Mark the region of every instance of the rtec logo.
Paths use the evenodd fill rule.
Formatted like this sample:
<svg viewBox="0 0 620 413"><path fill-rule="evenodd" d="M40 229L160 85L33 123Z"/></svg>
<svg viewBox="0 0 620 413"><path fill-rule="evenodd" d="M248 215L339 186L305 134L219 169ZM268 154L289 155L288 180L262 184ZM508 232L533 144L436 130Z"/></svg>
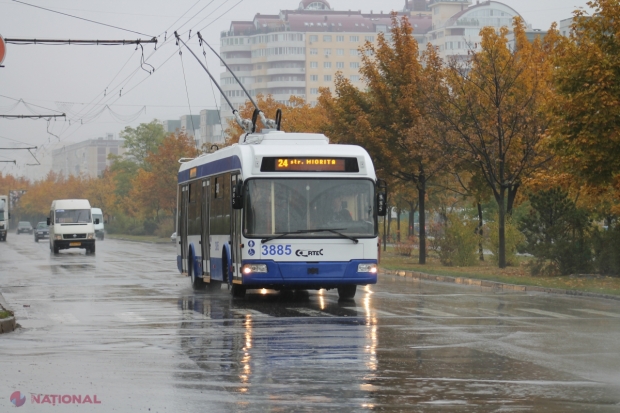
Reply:
<svg viewBox="0 0 620 413"><path fill-rule="evenodd" d="M295 255L300 257L319 256L323 256L323 249L317 251L303 250L296 250Z"/></svg>

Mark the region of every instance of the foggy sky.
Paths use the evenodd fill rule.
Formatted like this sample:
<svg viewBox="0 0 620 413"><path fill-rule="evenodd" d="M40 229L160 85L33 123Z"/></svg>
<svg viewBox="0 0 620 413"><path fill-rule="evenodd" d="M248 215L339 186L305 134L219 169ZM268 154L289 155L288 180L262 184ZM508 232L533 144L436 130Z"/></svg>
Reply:
<svg viewBox="0 0 620 413"><path fill-rule="evenodd" d="M0 150L0 160L17 160L17 165L0 163L0 172L41 179L51 167L51 149L83 140L104 137L106 133L114 133L115 138L126 127L153 120L177 119L187 113L198 114L201 109L219 107L220 98L205 72L185 48L179 57L179 49L170 38L176 29L187 42L190 27L193 35L199 29L204 37L218 52L220 31L228 30L231 20L251 20L256 13L277 14L281 8L296 9L299 2L295 0L268 1L242 0L178 0L173 2L156 0L23 0L28 3L130 30L144 35L107 27L42 10L9 0L0 0L0 35L6 38L135 40L158 36L157 52L152 45L144 45L144 58L156 69L150 76L140 65L142 52L134 46L87 46L7 45L7 54L0 72L0 94L43 107L33 107L37 114L71 113L72 124L61 119L49 122L42 120L14 120L0 119L0 147L37 146L36 156L44 166L26 166L37 162L25 151ZM533 28L548 29L552 22L569 18L576 7L586 7L586 0L502 0L518 11ZM331 0L330 4L335 10L389 11L402 9L405 0ZM21 105L7 113L15 101L0 96L0 114L31 114L29 109ZM222 69L216 57L207 49L207 65L217 80ZM107 112L93 118L107 103L124 121L135 115L135 119L127 124ZM199 57L204 58L196 37L187 43ZM173 25L188 10L186 15Z"/></svg>

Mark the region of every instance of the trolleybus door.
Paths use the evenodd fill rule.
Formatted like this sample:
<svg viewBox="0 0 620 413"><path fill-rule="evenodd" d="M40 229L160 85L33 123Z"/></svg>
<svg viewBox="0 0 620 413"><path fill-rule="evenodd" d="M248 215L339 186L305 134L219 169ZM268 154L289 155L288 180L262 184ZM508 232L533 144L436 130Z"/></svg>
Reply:
<svg viewBox="0 0 620 413"><path fill-rule="evenodd" d="M187 212L189 197L189 185L183 185L181 188L181 202L179 208L179 224L180 222L178 237L180 237L181 252L182 264L182 272L188 275L188 264L187 260L188 256L188 237L187 239L188 231L188 219Z"/></svg>
<svg viewBox="0 0 620 413"><path fill-rule="evenodd" d="M241 241L242 243L241 234L241 227L242 209L231 209L231 251L232 257L231 257L233 264L233 283L241 283ZM240 178L240 174L231 174L231 189L235 186Z"/></svg>
<svg viewBox="0 0 620 413"><path fill-rule="evenodd" d="M202 183L202 220L201 239L203 278L203 282L210 282L211 271L210 262L210 233L209 229L210 221L209 215L210 199L210 183L209 179L205 179Z"/></svg>

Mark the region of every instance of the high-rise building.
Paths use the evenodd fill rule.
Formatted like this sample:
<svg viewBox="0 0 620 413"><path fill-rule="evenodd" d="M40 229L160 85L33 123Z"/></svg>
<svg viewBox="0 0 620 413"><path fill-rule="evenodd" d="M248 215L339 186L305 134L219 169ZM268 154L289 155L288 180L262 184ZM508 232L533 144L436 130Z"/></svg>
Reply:
<svg viewBox="0 0 620 413"><path fill-rule="evenodd" d="M112 164L107 155L121 155L124 153L123 140L114 139L112 134L109 133L105 138L92 139L61 147L52 151L52 171L65 177L74 176L78 176L94 178L100 177L105 169Z"/></svg>
<svg viewBox="0 0 620 413"><path fill-rule="evenodd" d="M232 21L228 31L221 33L221 55L251 95L271 95L279 102L287 104L291 95L298 96L315 105L321 87L332 87L336 72L341 72L355 85L363 87L359 73L361 59L358 49L367 41L375 43L379 32L390 33L391 15L382 11L366 13L359 11L334 11L326 0L302 0L297 10L284 10L272 15L257 14L252 21ZM400 16L408 16L414 28L414 35L420 42L431 25L431 17L417 1L409 1L411 10L399 12ZM245 104L247 97L230 72L227 70L220 75L220 83L225 94L236 109ZM223 124L233 116L229 106L223 104L221 111Z"/></svg>
<svg viewBox="0 0 620 413"><path fill-rule="evenodd" d="M364 88L359 71L361 64L359 48L367 42L376 43L378 33L384 33L390 39L391 15L383 12L339 11L332 9L326 0L301 0L296 10L282 10L277 14L257 14L252 21L232 21L228 31L221 33L221 56L252 96L272 94L274 100L287 104L291 95L298 96L315 105L321 87L333 87L336 72L340 72L357 87ZM397 16L407 16L413 28L413 34L423 50L428 43L435 45L442 58L455 57L466 57L469 51L480 47L480 31L485 25L499 28L503 26L512 27L513 18L521 15L512 8L500 2L476 0L476 4L472 6L472 0L405 0L405 5ZM220 76L220 86L236 110L248 100L241 87L229 71L225 70ZM221 115L223 124L232 117L232 111L226 104L222 104ZM545 33L529 30L532 38Z"/></svg>
<svg viewBox="0 0 620 413"><path fill-rule="evenodd" d="M224 143L223 128L227 128L227 125L222 125L219 111L214 109L205 109L200 111L200 146L204 145L219 144Z"/></svg>

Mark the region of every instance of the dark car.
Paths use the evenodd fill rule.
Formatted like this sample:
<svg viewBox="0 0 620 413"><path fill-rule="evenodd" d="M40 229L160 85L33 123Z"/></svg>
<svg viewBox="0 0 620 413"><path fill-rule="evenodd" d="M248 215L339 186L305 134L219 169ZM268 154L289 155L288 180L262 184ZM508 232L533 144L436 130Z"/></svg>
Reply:
<svg viewBox="0 0 620 413"><path fill-rule="evenodd" d="M18 221L17 234L23 233L27 233L32 234L33 232L33 228L30 222L22 221L20 221L19 223Z"/></svg>
<svg viewBox="0 0 620 413"><path fill-rule="evenodd" d="M34 231L34 238L35 242L36 242L40 241L38 240L44 238L49 238L49 227L46 222L39 222L36 227Z"/></svg>

